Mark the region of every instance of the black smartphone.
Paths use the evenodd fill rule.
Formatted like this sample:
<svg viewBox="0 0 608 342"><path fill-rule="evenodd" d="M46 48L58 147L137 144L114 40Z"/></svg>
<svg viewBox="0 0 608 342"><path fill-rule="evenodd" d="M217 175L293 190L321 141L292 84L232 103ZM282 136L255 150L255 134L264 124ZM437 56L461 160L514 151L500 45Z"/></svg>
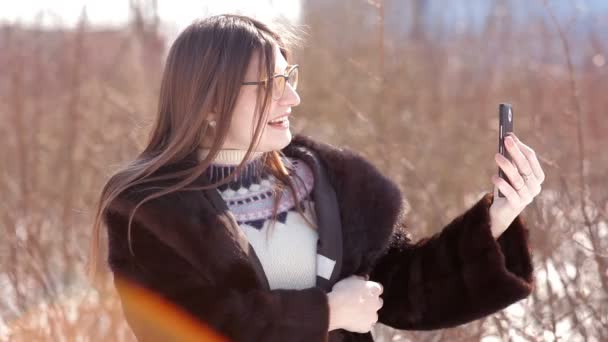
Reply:
<svg viewBox="0 0 608 342"><path fill-rule="evenodd" d="M501 155L505 156L508 160L512 161L512 159L506 148L504 141L505 138L508 134L513 132L513 119L514 113L511 105L507 103L501 103L499 106L499 144L498 148ZM500 167L498 169L499 177L502 178L512 185L506 174L502 170ZM498 197L506 197L501 193L498 189Z"/></svg>

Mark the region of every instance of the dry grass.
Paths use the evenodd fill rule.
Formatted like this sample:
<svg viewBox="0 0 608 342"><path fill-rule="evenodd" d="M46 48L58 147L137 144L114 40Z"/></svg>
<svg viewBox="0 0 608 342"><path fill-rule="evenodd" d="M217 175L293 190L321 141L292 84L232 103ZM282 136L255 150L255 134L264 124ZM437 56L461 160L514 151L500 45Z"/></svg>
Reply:
<svg viewBox="0 0 608 342"><path fill-rule="evenodd" d="M479 341L485 336L495 336L497 340L526 340L608 341L608 244L606 175L608 156L601 147L608 146L608 121L604 119L608 105L608 73L605 29L591 23L586 34L572 34L568 21L554 15L552 4L545 5L543 15L517 25L505 10L518 1L498 0L480 30L430 32L422 20L415 20L411 32L397 35L390 20L397 1L366 1L342 2L307 1L303 10L308 32L306 47L296 52L302 69L301 104L295 111L294 132L302 131L329 142L358 149L401 186L412 210L410 215L417 237L434 233L491 187L490 176L497 171L492 157L497 150L497 103L508 102L514 104L516 134L536 151L547 177L541 194L524 213L531 227L537 286L533 296L490 317L457 328L431 332L404 332L381 326L374 332L379 341ZM136 14L128 25L118 30L99 31L84 22L76 29L48 31L8 24L0 29L0 141L4 152L1 156L0 257L0 340L132 340L109 282L94 292L83 279L93 208L102 185L112 172L139 150L155 108L162 62L168 44L154 19ZM424 7L405 8L416 18L422 16ZM13 335L4 335L9 325Z"/></svg>

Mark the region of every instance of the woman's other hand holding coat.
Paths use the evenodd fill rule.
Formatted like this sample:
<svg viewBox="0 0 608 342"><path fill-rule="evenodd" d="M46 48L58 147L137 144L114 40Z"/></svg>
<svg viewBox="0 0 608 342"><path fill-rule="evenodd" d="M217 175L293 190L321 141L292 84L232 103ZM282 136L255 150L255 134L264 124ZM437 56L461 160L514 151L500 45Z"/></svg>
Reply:
<svg viewBox="0 0 608 342"><path fill-rule="evenodd" d="M383 306L383 300L379 296L383 292L383 288L380 283L368 280L361 276L353 275L339 281L333 286L332 291L328 293L328 298L330 310L329 331L341 328L352 332L365 333L371 330L378 319L377 311Z"/></svg>

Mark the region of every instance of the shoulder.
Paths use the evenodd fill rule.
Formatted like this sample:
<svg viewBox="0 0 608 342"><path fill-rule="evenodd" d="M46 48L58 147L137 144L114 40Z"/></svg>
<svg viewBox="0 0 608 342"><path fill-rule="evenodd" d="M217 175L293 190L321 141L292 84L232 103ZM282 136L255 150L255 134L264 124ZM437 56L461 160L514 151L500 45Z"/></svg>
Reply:
<svg viewBox="0 0 608 342"><path fill-rule="evenodd" d="M119 221L129 220L131 216L134 223L151 230L160 230L164 227L192 224L202 224L206 213L212 212L212 206L203 191L174 191L163 193L178 181L174 179L152 181L133 185L123 191L109 203L102 214L105 221L111 216L123 218ZM124 226L108 224L108 230L123 230ZM169 167L165 168L153 174L153 177L165 175Z"/></svg>
<svg viewBox="0 0 608 342"><path fill-rule="evenodd" d="M106 212L110 212L123 215L129 215L133 210L137 209L138 217L142 215L162 215L179 210L186 201L182 199L183 194L176 192L169 193L158 196L159 192L166 188L153 183L147 184L139 184L133 185L123 191L107 205Z"/></svg>
<svg viewBox="0 0 608 342"><path fill-rule="evenodd" d="M378 167L371 161L365 157L359 152L351 148L338 146L318 140L310 136L301 134L296 134L293 138L291 144L286 148L287 152L297 148L304 148L316 155L325 168L332 183L337 191L343 191L347 192L356 191L365 191L375 195L382 195L383 200L393 202L401 202L401 193L397 185Z"/></svg>
<svg viewBox="0 0 608 342"><path fill-rule="evenodd" d="M177 255L200 268L200 261L196 256L204 250L214 250L219 234L206 234L211 227L215 227L220 224L218 216L203 191L176 191L146 200L157 193L161 187L158 182L152 182L148 184L138 184L126 190L113 200L102 214L102 218L107 230L109 242L109 261L115 266L133 256L138 263L144 262L145 256L163 252L166 255Z"/></svg>
<svg viewBox="0 0 608 342"><path fill-rule="evenodd" d="M352 219L359 222L351 222L355 225L363 224L369 227L376 226L376 233L381 226L389 230L392 225L403 214L405 199L398 185L392 180L378 167L356 150L346 147L339 147L315 139L309 136L298 134L292 140L289 148L303 148L315 154L326 170L329 180L336 193L342 213L343 219L348 220Z"/></svg>

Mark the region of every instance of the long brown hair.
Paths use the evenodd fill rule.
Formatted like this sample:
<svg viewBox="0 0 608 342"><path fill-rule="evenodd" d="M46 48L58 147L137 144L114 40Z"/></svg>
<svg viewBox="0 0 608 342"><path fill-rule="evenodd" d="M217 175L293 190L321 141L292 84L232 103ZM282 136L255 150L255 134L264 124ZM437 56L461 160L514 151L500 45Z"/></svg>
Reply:
<svg viewBox="0 0 608 342"><path fill-rule="evenodd" d="M145 148L134 160L116 172L105 185L100 196L94 221L88 269L89 280L96 277L99 259L99 236L102 217L111 202L129 187L159 180L175 180L172 185L150 194L134 206L128 221L128 242L131 253L131 224L137 208L148 201L176 191L199 190L216 187L228 182L246 166L258 144L268 120L267 108L272 95L273 82L268 82L266 87L258 86L255 110L256 123L252 141L243 160L236 168L234 172L216 183L200 187L187 187L209 167L223 145L228 132L239 90L253 53L258 52L260 57L258 67L260 75L273 76L275 63L274 48L276 43L287 62L292 58L290 49L299 39L292 27L282 25L280 32L251 17L234 14L224 14L196 20L182 31L173 43L168 54L162 77L157 115ZM265 167L278 179L272 219L274 227L280 198L286 184L291 191L297 210L312 227L316 225L305 216L297 199L295 187L290 177L291 170L283 163L281 151L270 151L263 154ZM197 151L204 137L210 134L208 117L210 112L218 113L209 153L192 168L155 176L150 176L162 167L180 160Z"/></svg>

